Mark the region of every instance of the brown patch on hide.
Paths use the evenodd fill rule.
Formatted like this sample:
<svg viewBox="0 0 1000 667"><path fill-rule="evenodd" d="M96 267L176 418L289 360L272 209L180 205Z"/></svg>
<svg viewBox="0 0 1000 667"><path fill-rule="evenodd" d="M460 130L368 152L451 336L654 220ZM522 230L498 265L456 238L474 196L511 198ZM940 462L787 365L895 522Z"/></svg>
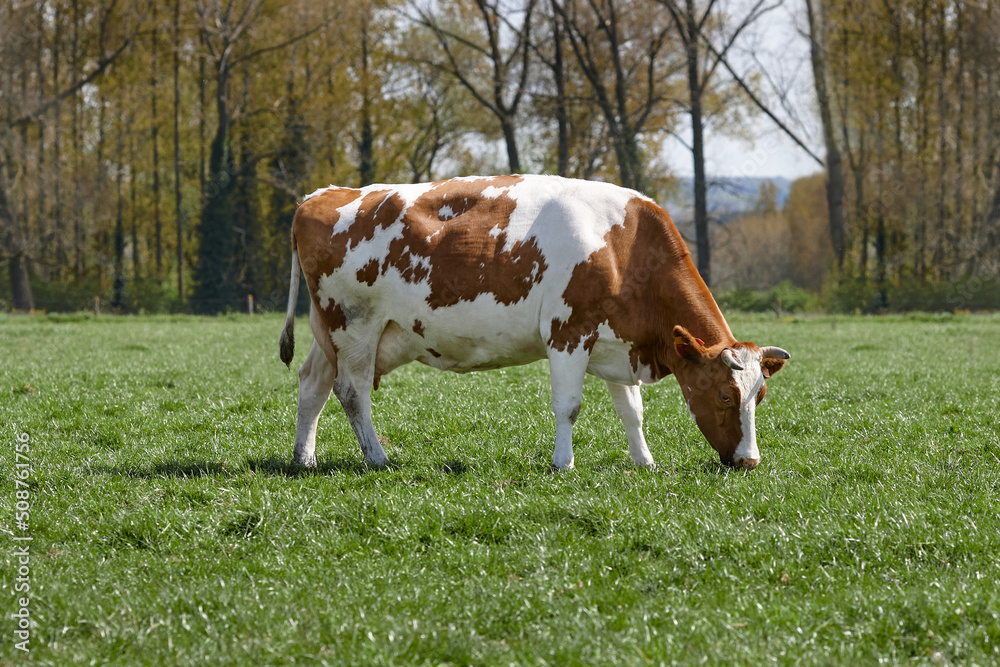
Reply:
<svg viewBox="0 0 1000 667"><path fill-rule="evenodd" d="M342 265L347 252L366 240L372 240L377 229L388 227L400 216L403 204L398 195L387 190L371 191L363 196L360 190L345 188L331 188L301 203L297 209L292 228L293 243L298 247L300 263L315 306L323 321L330 330L346 329L347 319L341 307L332 299L324 309L317 297L320 278L331 274ZM361 198L354 220L345 230L333 234L333 229L340 220L343 208L355 202ZM359 281L368 279L375 280L365 268L357 273Z"/></svg>
<svg viewBox="0 0 1000 667"><path fill-rule="evenodd" d="M372 259L363 267L357 271L357 279L359 283L364 283L369 286L373 286L379 274L379 263L377 259Z"/></svg>
<svg viewBox="0 0 1000 667"><path fill-rule="evenodd" d="M735 341L713 298L691 262L690 254L668 214L658 206L642 198L633 198L625 207L622 224L614 226L604 237L605 245L575 267L562 298L572 311L567 320L553 319L549 343L554 349L571 351L595 335L599 324L606 323L618 337L631 345L630 356L634 372L641 364L650 368L655 380L669 374L677 356L673 348L670 328L677 322L693 322L696 334L702 339Z"/></svg>
<svg viewBox="0 0 1000 667"><path fill-rule="evenodd" d="M434 309L450 306L463 301L472 301L482 294L491 294L499 304L509 305L524 299L541 279L547 266L544 257L533 239L515 242L506 251L507 237L506 231L517 203L503 191L524 179L519 176L501 176L470 181L450 180L436 183L407 208L402 235L392 240L382 266L383 274L391 268L396 269L404 280L411 283L427 282L431 290L426 302ZM486 190L491 188L502 191L487 196Z"/></svg>

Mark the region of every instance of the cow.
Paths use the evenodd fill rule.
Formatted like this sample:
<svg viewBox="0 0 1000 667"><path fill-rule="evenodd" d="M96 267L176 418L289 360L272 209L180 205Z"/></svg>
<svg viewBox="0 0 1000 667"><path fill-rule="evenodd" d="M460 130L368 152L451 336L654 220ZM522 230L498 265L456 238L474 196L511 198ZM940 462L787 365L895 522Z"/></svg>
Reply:
<svg viewBox="0 0 1000 667"><path fill-rule="evenodd" d="M412 361L460 373L518 365L548 358L556 433L552 466L558 470L574 468L572 431L581 409L583 377L588 373L604 380L625 430L631 458L638 467L655 465L644 436L640 387L674 374L698 427L725 465L752 470L759 461L754 411L766 392L766 379L781 369L790 355L784 350L736 340L669 215L646 195L611 184L538 175L455 178L431 183L322 188L305 197L295 213L291 235L291 278L287 315L279 341L280 359L289 366L294 353L294 326L300 266L311 296L309 323L315 340L299 372L298 414L293 463L314 467L317 418L333 390L356 435L368 466L383 467L389 462L371 421L371 392L388 372Z"/></svg>

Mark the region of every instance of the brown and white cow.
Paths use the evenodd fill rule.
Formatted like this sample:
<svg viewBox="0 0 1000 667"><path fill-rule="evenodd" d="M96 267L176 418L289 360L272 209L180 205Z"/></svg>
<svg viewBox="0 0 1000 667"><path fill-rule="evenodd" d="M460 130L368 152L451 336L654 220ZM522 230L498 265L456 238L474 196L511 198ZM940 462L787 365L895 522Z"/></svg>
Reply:
<svg viewBox="0 0 1000 667"><path fill-rule="evenodd" d="M315 341L299 373L299 399L294 462L314 467L317 419L332 390L340 400L370 466L384 466L388 460L372 424L370 395L382 376L411 361L462 373L548 359L556 433L553 467L573 468L572 429L580 410L584 376L587 372L605 380L626 434L632 459L640 467L653 464L642 430L641 386L674 373L698 426L725 464L752 469L759 461L754 419L768 377L782 368L789 355L783 349L737 341L690 258L690 254L668 214L644 195L609 184L544 176L463 177L429 184L367 186L361 189L331 187L313 192L297 209L292 230L292 263L288 313L280 341L280 359L290 365L294 346L294 312L301 265L312 299L310 322Z"/></svg>

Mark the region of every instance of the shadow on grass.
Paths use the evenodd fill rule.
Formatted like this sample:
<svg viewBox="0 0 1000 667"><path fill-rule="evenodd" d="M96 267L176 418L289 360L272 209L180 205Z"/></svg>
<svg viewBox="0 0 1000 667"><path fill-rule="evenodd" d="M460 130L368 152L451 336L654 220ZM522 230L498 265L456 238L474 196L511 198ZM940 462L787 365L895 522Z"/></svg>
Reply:
<svg viewBox="0 0 1000 667"><path fill-rule="evenodd" d="M158 477L178 477L183 478L217 476L227 476L239 471L225 462L215 461L186 461L184 462L162 462L148 467L136 466L90 466L88 470L92 474L107 475L148 479Z"/></svg>
<svg viewBox="0 0 1000 667"><path fill-rule="evenodd" d="M328 474L334 472L346 472L360 475L373 471L361 461L350 459L320 459L316 467L309 468L295 464L287 459L275 457L267 458L248 458L241 464L233 464L222 461L202 461L198 460L161 462L147 467L141 466L91 466L88 471L92 474L98 474L147 479L162 477L191 478L206 477L224 477L244 474L248 471L256 475L295 477L303 477ZM397 466L391 461L388 470Z"/></svg>
<svg viewBox="0 0 1000 667"><path fill-rule="evenodd" d="M256 474L275 476L297 477L326 474L332 472L347 472L359 475L374 471L361 460L341 458L335 459L319 459L316 467L309 468L296 464L285 458L271 457L267 458L250 458L246 460L246 466ZM387 470L396 467L391 460Z"/></svg>
<svg viewBox="0 0 1000 667"><path fill-rule="evenodd" d="M447 460L441 464L440 469L443 472L447 474L461 475L469 471L469 467L465 462L459 459L452 458Z"/></svg>

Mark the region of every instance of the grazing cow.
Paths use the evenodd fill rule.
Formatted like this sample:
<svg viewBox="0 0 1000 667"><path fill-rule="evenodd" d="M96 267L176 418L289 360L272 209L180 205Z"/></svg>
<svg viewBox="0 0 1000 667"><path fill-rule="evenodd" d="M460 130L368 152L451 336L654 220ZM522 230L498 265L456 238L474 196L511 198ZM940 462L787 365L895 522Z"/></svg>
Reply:
<svg viewBox="0 0 1000 667"><path fill-rule="evenodd" d="M462 373L548 359L556 433L553 464L556 469L573 468L572 429L580 410L584 376L587 372L605 380L626 434L632 459L639 467L654 464L643 435L640 385L674 374L697 424L724 464L751 469L759 463L754 410L765 394L765 379L782 368L789 354L780 348L737 342L668 214L644 195L614 185L548 176L460 177L430 184L373 185L358 189L330 187L307 196L295 214L291 235L292 261L288 313L280 341L280 360L290 365L294 348L294 314L301 265L313 301L309 318L315 341L299 372L299 397L294 462L313 467L318 416L333 390L341 402L369 466L384 466L388 460L372 424L370 395L384 374L412 361Z"/></svg>

